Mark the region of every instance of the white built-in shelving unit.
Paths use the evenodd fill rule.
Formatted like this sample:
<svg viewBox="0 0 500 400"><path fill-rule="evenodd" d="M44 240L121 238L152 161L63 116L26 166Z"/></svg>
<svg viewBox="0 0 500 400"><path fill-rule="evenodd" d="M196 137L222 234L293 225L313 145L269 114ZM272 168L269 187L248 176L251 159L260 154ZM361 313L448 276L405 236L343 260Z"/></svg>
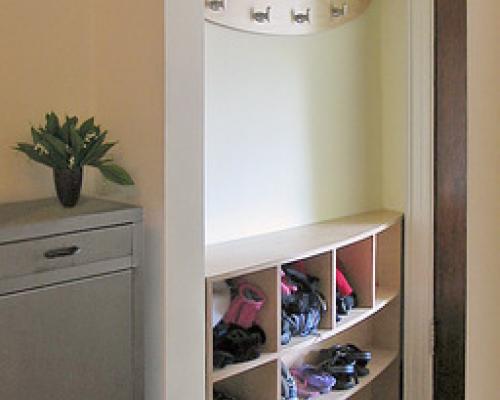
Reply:
<svg viewBox="0 0 500 400"><path fill-rule="evenodd" d="M206 306L207 372L206 381L207 399L212 400L214 387L226 391L242 400L280 400L280 361L291 367L307 362L314 364L318 359L319 350L328 348L335 344L353 343L364 349L372 351L373 358L369 366L371 372L368 377L360 378L360 384L348 391L337 391L321 396L320 400L367 399L394 400L400 398L401 365L401 320L402 214L390 211L372 212L214 245L206 246ZM259 358L250 362L232 365L218 370L213 368L212 308L213 286L218 281L239 277L258 286L266 293L267 301L260 313L259 321L267 336L267 341ZM281 327L281 309L280 270L283 265L299 260L304 261L307 272L321 279L321 292L327 297L328 311L321 321L319 335L303 338L294 338L290 344L284 346L280 345ZM338 257L346 266L345 272L358 297L359 307L351 311L349 315L336 322L335 292L335 271Z"/></svg>

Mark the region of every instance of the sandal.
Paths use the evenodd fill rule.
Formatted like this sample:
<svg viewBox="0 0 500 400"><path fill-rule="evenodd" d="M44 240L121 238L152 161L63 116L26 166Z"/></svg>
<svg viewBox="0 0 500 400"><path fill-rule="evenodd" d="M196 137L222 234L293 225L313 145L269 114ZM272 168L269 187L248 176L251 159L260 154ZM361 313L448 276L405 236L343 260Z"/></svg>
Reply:
<svg viewBox="0 0 500 400"><path fill-rule="evenodd" d="M311 388L315 392L319 392L322 394L327 393L331 391L336 382L335 378L328 374L310 365L306 364L298 368L291 369L291 374L296 378L298 382L302 383L305 388Z"/></svg>
<svg viewBox="0 0 500 400"><path fill-rule="evenodd" d="M368 375L370 371L367 367L368 363L372 360L372 353L368 351L362 351L356 346L352 344L348 344L342 347L342 351L346 352L356 363L356 368L358 376L363 377Z"/></svg>
<svg viewBox="0 0 500 400"><path fill-rule="evenodd" d="M312 389L307 387L307 385L301 382L297 382L298 394L298 395L300 399L304 399L306 400L318 397L322 394L321 393Z"/></svg>
<svg viewBox="0 0 500 400"><path fill-rule="evenodd" d="M369 369L366 367L372 358L372 353L368 351L364 351L360 349L356 346L352 344L348 344L344 346L336 345L328 349L320 351L327 357L331 359L338 357L342 357L350 361L354 361L356 369L357 374L360 378L369 375Z"/></svg>
<svg viewBox="0 0 500 400"><path fill-rule="evenodd" d="M352 389L355 385L359 383L358 376L356 370L356 366L354 360L351 360L346 357L344 357L337 355L335 358L329 359L320 364L320 368L325 372L333 376L336 380L333 390L347 390Z"/></svg>

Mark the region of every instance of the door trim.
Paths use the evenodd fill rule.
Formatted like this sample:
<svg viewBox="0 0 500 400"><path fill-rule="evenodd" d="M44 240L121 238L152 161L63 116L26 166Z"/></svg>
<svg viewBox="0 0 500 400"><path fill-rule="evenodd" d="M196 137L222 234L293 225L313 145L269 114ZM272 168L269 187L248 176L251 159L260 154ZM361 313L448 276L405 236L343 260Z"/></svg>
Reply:
<svg viewBox="0 0 500 400"><path fill-rule="evenodd" d="M205 322L204 203L204 33L204 4L199 1L174 0L165 1L165 125L164 148L164 214L163 223L155 222L145 234L151 240L157 236L159 229L163 230L163 245L160 240L151 245L164 246L163 258L165 267L163 309L164 318L162 327L165 344L151 341L149 349L152 354L163 346L165 350L161 366L156 356L154 364L148 364L146 384L146 398L175 400L180 399L190 399L203 400L205 396ZM153 328L160 329L158 321L151 321ZM165 393L157 393L161 381ZM181 343L190 345L187 350ZM162 266L150 266L161 270Z"/></svg>
<svg viewBox="0 0 500 400"><path fill-rule="evenodd" d="M404 355L403 394L405 400L432 400L433 364L433 338L434 234L434 63L434 0L409 0L409 19L410 23L409 36L409 90L409 118L407 207L405 225L405 247L404 308Z"/></svg>

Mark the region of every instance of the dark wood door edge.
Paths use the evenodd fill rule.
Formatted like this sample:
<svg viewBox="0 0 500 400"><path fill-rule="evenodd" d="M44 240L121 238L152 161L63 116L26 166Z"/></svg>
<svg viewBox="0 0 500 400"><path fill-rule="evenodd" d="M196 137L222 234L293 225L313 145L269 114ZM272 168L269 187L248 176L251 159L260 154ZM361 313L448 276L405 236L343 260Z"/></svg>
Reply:
<svg viewBox="0 0 500 400"><path fill-rule="evenodd" d="M465 399L466 300L467 220L467 0L435 0L435 140L435 289L435 341L434 376L434 398L441 400L456 400Z"/></svg>

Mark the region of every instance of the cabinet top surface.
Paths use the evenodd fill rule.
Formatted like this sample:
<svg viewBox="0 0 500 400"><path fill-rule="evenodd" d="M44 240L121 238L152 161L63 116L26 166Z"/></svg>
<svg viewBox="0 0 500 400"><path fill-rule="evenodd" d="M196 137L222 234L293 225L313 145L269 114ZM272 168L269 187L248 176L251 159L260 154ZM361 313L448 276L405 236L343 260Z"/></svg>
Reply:
<svg viewBox="0 0 500 400"><path fill-rule="evenodd" d="M250 272L267 266L280 264L307 257L347 245L382 231L401 220L402 216L400 212L381 210L318 223L222 243L213 244L206 247L206 256L205 265L207 278L223 279L246 271Z"/></svg>
<svg viewBox="0 0 500 400"><path fill-rule="evenodd" d="M72 231L89 229L112 225L137 222L141 220L142 213L140 208L135 206L106 200L83 197L75 208L63 208L55 198L4 204L0 204L0 243L22 240Z"/></svg>

